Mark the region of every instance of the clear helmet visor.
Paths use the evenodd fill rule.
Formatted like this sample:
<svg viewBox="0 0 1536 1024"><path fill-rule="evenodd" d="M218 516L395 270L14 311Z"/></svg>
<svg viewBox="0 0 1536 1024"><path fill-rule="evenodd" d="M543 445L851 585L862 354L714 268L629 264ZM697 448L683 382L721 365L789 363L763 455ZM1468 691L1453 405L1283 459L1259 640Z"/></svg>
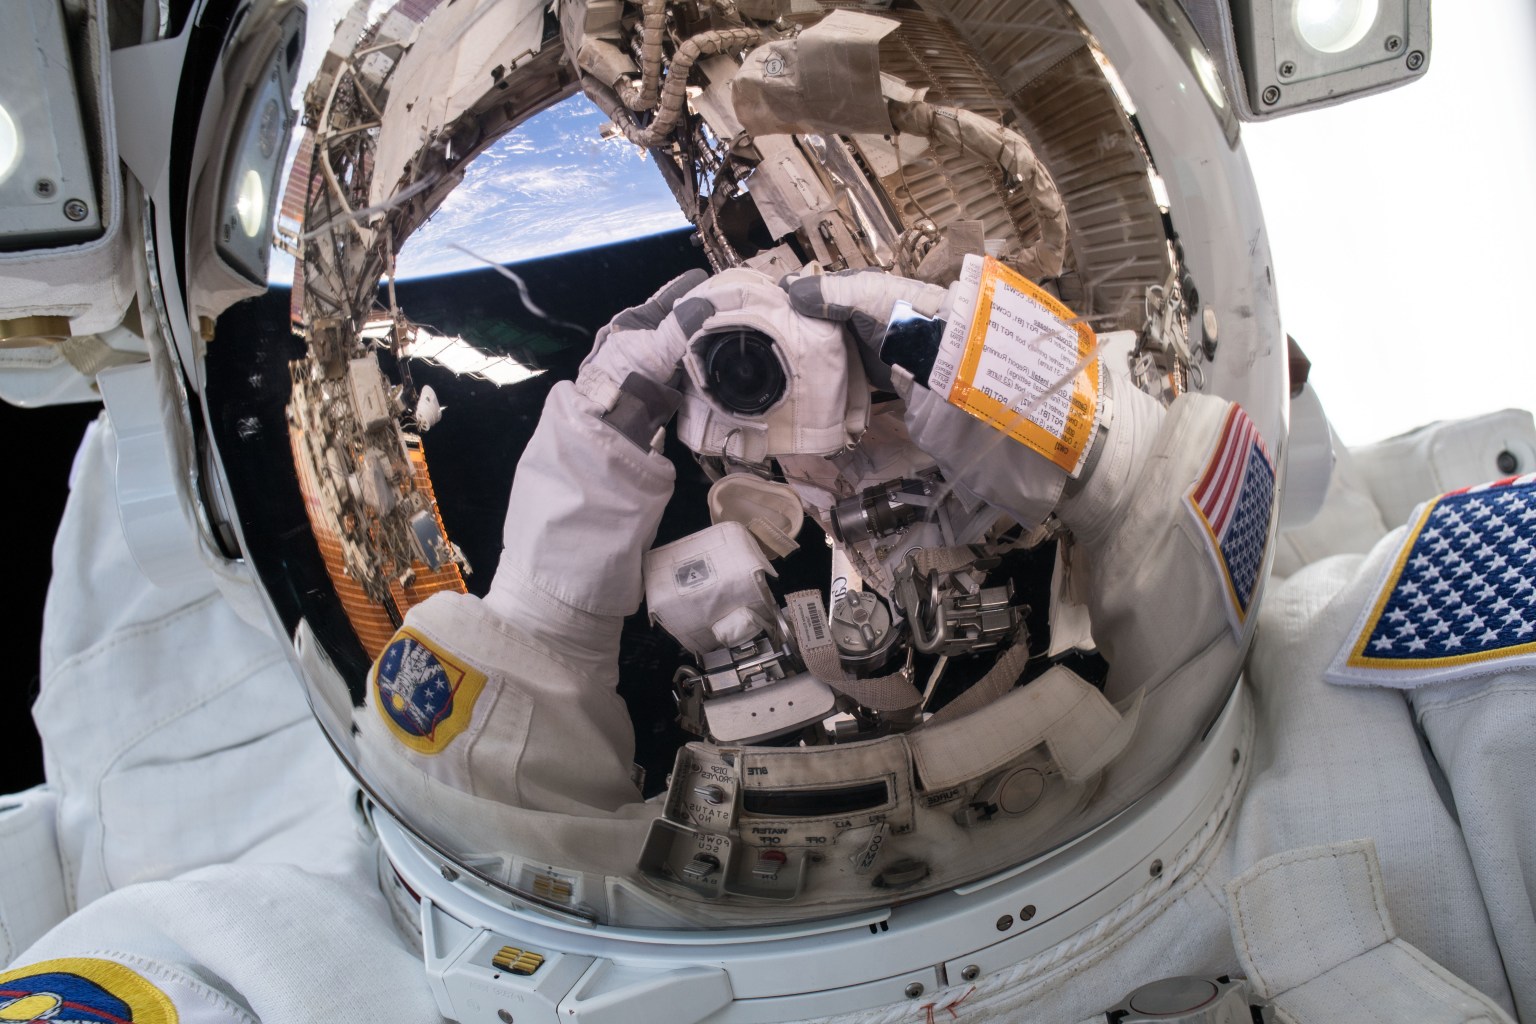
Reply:
<svg viewBox="0 0 1536 1024"><path fill-rule="evenodd" d="M380 16L350 15L306 95L306 134L277 219L301 239L292 287L225 311L206 357L208 424L247 558L260 577L328 737L377 805L458 870L522 901L616 925L717 927L785 922L918 898L1048 854L1133 805L1187 756L1235 686L1251 624L1131 652L1086 625L1066 635L1061 541L946 480L941 457L913 443L903 401L838 328L803 328L784 310L690 334L682 408L661 449L675 476L653 536L634 537L644 575L598 564L617 536L651 527L621 513L645 452L605 460L571 447L536 467L523 457L538 430L582 413L568 392L600 328L684 271L756 267L767 284L813 263L828 271L867 269L948 286L969 254L994 256L1085 329L1100 371L1168 406L1190 391L1237 401L1277 462L1284 446L1284 354L1259 207L1223 88L1177 6L1089 1L1002 6L910 1L871 17L744 0L721 8L647 3L643 18L565 3L557 20L539 3L403 3ZM1039 708L1079 697L1103 713L1086 748L1070 754L1036 713L942 714L1005 662ZM923 697L918 706L887 706L864 682L896 678ZM560 579L603 578L611 595L562 605ZM618 509L587 545L566 529L604 501ZM537 473L567 483L535 509L517 503ZM804 631L810 591L833 642L817 646ZM1170 588L1206 554L1192 540L1167 571ZM535 568L507 565L511 548L534 552ZM922 551L969 551L961 565Z"/></svg>

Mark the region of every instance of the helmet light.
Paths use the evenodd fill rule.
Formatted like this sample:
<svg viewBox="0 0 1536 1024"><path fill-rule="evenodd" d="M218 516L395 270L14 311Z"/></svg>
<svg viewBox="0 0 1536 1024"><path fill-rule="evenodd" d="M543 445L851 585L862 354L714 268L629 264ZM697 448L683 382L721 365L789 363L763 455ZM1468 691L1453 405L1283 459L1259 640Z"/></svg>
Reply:
<svg viewBox="0 0 1536 1024"><path fill-rule="evenodd" d="M1262 119L1337 102L1399 86L1420 76L1427 69L1430 46L1430 0L1230 0L1240 68L1228 63L1226 70L1240 74L1248 102L1248 119Z"/></svg>
<svg viewBox="0 0 1536 1024"><path fill-rule="evenodd" d="M1294 17L1295 27L1302 42L1321 53L1332 54L1342 53L1358 45L1375 23L1380 7L1379 0L1297 0Z"/></svg>
<svg viewBox="0 0 1536 1024"><path fill-rule="evenodd" d="M80 85L76 80L59 0L15 0L0 6L0 251L49 248L80 243L100 235L102 227L93 168L80 109Z"/></svg>

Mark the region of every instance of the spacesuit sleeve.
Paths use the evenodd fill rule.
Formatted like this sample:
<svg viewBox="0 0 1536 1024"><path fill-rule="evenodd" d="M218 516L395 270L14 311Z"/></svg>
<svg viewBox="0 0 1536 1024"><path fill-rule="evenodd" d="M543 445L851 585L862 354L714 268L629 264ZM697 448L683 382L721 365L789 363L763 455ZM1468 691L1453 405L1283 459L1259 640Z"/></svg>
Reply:
<svg viewBox="0 0 1536 1024"><path fill-rule="evenodd" d="M1527 666L1469 682L1425 687L1410 691L1408 697L1437 763L1444 773L1521 1018L1536 1017L1536 861L1536 807L1526 783L1536 771L1536 743L1532 737L1532 723L1536 721L1536 672Z"/></svg>
<svg viewBox="0 0 1536 1024"><path fill-rule="evenodd" d="M44 616L39 696L32 711L45 751L46 788L0 803L0 876L0 961L17 953L50 919L130 883L165 878L204 866L235 861L322 864L353 843L345 788L335 782L336 760L314 720L280 642L244 621L221 595L211 576L197 576L169 586L154 584L138 569L123 533L116 498L117 434L105 415L86 433L71 474L71 493L53 546L53 569ZM41 881L45 860L55 857L53 882Z"/></svg>
<svg viewBox="0 0 1536 1024"><path fill-rule="evenodd" d="M554 388L516 471L505 525L503 554L487 597L441 593L412 608L369 675L368 703L356 720L371 768L390 780L393 794L415 793L419 773L467 794L505 805L570 814L608 814L640 799L630 777L635 737L624 703L617 693L619 640L624 617L637 609L643 594L641 563L654 538L676 474L665 456L636 444L600 418L603 408L565 381Z"/></svg>
<svg viewBox="0 0 1536 1024"><path fill-rule="evenodd" d="M254 1024L268 1022L366 1020L437 1022L442 1020L418 954L407 948L373 879L373 849L354 842L356 854L319 872L286 865L220 865L168 880L127 886L94 901L37 941L0 972L0 1020L179 1022L183 1024Z"/></svg>
<svg viewBox="0 0 1536 1024"><path fill-rule="evenodd" d="M1182 395L1167 410L1121 377L1110 377L1115 403L1114 416L1084 486L1064 497L1057 514L1073 535L1070 563L1074 591L1086 595L1094 639L1111 667L1105 695L1117 702L1139 691L1150 693L1176 675L1194 717L1212 709L1230 684L1232 659L1255 600L1274 499L1274 472L1263 444L1239 405L1199 394Z"/></svg>
<svg viewBox="0 0 1536 1024"><path fill-rule="evenodd" d="M636 611L643 596L642 557L653 543L665 504L672 493L675 471L663 454L640 448L600 418L602 408L565 381L552 390L536 430L519 463L509 501L500 564L485 603L503 619L520 624L553 649L589 652L609 662L617 655L618 629L622 618Z"/></svg>
<svg viewBox="0 0 1536 1024"><path fill-rule="evenodd" d="M1484 601L1482 613L1505 633L1501 649L1485 651L1484 672L1463 679L1406 687L1405 693L1451 798L1521 1019L1536 1019L1536 805L1525 782L1536 772L1536 668L1529 613L1533 570L1528 545L1536 501L1523 497L1506 517L1510 530L1486 520L1477 524L1480 537L1474 554L1470 540L1457 551L1469 571L1448 572L1452 587L1436 591L1435 610L1458 624L1471 621L1473 611L1455 615L1451 609L1476 602L1486 582L1506 597L1509 606L1494 612L1498 595ZM1529 412L1507 410L1469 419L1435 424L1357 451L1358 462L1384 512L1415 525L1424 506L1408 508L1441 493L1536 469L1536 433ZM1374 565L1372 599L1388 588L1382 567ZM1486 494L1508 493L1512 500L1516 488L1490 488ZM1451 551L1440 554L1451 570ZM1395 553L1405 542L1385 546ZM1390 622L1393 605L1382 608ZM1485 543L1493 552L1482 558Z"/></svg>
<svg viewBox="0 0 1536 1024"><path fill-rule="evenodd" d="M1409 703L1447 806L1454 810L1517 1008L1525 1020L1536 1016L1536 812L1522 781L1536 768L1536 749L1531 726L1536 720L1536 615L1531 611L1536 585L1536 555L1530 529L1536 521L1536 442L1529 414L1507 411L1477 418L1431 425L1354 453L1383 513L1405 521L1362 561L1349 591L1337 600L1340 630L1322 674L1336 689L1398 689Z"/></svg>

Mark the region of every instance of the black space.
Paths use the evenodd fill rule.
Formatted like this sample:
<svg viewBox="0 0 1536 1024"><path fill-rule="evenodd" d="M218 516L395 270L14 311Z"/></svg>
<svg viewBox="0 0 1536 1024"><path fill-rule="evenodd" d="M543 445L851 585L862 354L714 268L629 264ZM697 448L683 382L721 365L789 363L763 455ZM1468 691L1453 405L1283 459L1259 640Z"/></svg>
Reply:
<svg viewBox="0 0 1536 1024"><path fill-rule="evenodd" d="M8 736L5 756L0 758L0 793L15 792L43 781L41 747L31 719L31 706L38 693L43 604L51 573L52 544L68 493L68 478L75 451L87 425L96 417L100 407L94 403L23 410L0 401L0 434L7 437L12 467L4 515L4 534L8 541L6 577L9 585L4 615L7 650L11 651L11 666L0 685L0 720L6 724Z"/></svg>

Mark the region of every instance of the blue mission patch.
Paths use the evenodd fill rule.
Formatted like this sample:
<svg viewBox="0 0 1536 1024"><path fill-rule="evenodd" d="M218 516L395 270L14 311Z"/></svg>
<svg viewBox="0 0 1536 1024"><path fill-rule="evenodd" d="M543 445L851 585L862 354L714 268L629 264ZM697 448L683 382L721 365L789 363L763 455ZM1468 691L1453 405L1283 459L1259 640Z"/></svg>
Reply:
<svg viewBox="0 0 1536 1024"><path fill-rule="evenodd" d="M128 1002L116 997L101 985L73 973L52 972L35 974L9 982L0 983L0 1021L51 1020L62 1022L89 1022L93 1024L127 1024L135 1019ZM28 1016L18 1015L24 1010Z"/></svg>
<svg viewBox="0 0 1536 1024"><path fill-rule="evenodd" d="M41 961L0 973L0 1022L48 1022L52 1024L177 1024L180 1018L175 1003L165 992L136 971L117 961L94 957L69 957Z"/></svg>
<svg viewBox="0 0 1536 1024"><path fill-rule="evenodd" d="M431 649L411 636L397 635L378 660L377 681L383 710L400 729L415 737L431 738L437 727L452 714L455 688L443 664Z"/></svg>
<svg viewBox="0 0 1536 1024"><path fill-rule="evenodd" d="M403 626L376 661L372 678L375 705L395 739L408 748L431 756L442 752L452 740L470 727L474 708L488 677L412 628Z"/></svg>
<svg viewBox="0 0 1536 1024"><path fill-rule="evenodd" d="M1536 485L1536 473L1449 493L1429 503L1415 522L1381 584L1325 676L1332 682L1410 687L1425 683L1485 674L1536 659Z"/></svg>

